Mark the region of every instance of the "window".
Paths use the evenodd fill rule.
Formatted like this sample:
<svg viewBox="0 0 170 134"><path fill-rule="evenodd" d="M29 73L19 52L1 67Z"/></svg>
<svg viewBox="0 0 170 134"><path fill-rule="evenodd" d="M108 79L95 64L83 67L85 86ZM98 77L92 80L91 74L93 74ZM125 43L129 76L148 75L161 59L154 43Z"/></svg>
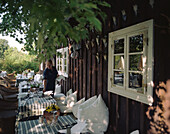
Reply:
<svg viewBox="0 0 170 134"><path fill-rule="evenodd" d="M57 49L56 65L56 67L58 71L59 75L64 75L62 76L68 77L68 47L64 47L66 48Z"/></svg>
<svg viewBox="0 0 170 134"><path fill-rule="evenodd" d="M153 100L152 95L153 97L153 20L150 20L145 22L132 26L110 33L109 34L109 54L108 77L108 90L111 92L142 102L147 104L151 104Z"/></svg>

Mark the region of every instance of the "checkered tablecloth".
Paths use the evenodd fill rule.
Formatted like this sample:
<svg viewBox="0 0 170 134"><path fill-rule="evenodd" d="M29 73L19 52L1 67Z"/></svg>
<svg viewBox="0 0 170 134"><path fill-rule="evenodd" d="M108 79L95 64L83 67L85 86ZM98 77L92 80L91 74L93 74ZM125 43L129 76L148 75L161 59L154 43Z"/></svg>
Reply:
<svg viewBox="0 0 170 134"><path fill-rule="evenodd" d="M50 96L43 96L45 97L39 96L35 96L31 98L19 99L18 103L19 101L18 107L19 105L18 110L18 120L22 119L26 117L35 116L43 115L43 112L46 108L47 107L53 104L57 104L56 100Z"/></svg>
<svg viewBox="0 0 170 134"><path fill-rule="evenodd" d="M67 116L59 116L58 119L58 123L57 123L54 125L40 124L38 119L36 120L22 121L18 123L18 126L16 132L18 134L40 134L38 133L45 134L57 134L58 132L58 130L65 129L67 125L72 126L76 124L77 123L74 118L70 115L65 115ZM45 120L44 121L45 123Z"/></svg>

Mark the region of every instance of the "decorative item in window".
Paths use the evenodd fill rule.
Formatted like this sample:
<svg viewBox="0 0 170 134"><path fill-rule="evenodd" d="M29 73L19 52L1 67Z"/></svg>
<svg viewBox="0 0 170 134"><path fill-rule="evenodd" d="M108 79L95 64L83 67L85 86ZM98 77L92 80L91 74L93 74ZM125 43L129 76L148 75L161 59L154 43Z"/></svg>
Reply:
<svg viewBox="0 0 170 134"><path fill-rule="evenodd" d="M127 19L126 14L125 10L123 10L121 11L123 20L126 21L126 17Z"/></svg>
<svg viewBox="0 0 170 134"><path fill-rule="evenodd" d="M100 45L99 38L100 38L99 35L97 35L96 40L97 45Z"/></svg>
<svg viewBox="0 0 170 134"><path fill-rule="evenodd" d="M133 9L135 13L136 17L137 15L138 6L135 4L134 6L133 4Z"/></svg>
<svg viewBox="0 0 170 134"><path fill-rule="evenodd" d="M104 46L107 47L107 36L105 36L102 38Z"/></svg>
<svg viewBox="0 0 170 134"><path fill-rule="evenodd" d="M117 25L116 18L117 17L113 16L112 19L115 26Z"/></svg>
<svg viewBox="0 0 170 134"><path fill-rule="evenodd" d="M153 9L154 4L154 0L149 0L149 3Z"/></svg>
<svg viewBox="0 0 170 134"><path fill-rule="evenodd" d="M71 58L77 59L79 55L79 51L81 48L81 44L73 44L71 48Z"/></svg>

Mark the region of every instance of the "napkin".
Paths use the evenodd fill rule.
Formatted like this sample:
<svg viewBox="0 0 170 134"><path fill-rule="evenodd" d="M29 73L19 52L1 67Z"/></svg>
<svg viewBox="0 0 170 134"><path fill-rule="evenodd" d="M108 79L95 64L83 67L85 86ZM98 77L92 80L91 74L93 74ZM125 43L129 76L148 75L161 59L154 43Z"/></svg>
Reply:
<svg viewBox="0 0 170 134"><path fill-rule="evenodd" d="M86 121L82 122L78 122L78 124L74 125L71 129L71 134L80 134L86 126L87 124L84 122ZM67 133L67 130L65 129L61 129L63 130L59 130L58 132L63 133Z"/></svg>
<svg viewBox="0 0 170 134"><path fill-rule="evenodd" d="M65 80L65 77L63 75L59 75L56 79L59 83L62 79Z"/></svg>
<svg viewBox="0 0 170 134"><path fill-rule="evenodd" d="M21 98L23 98L27 96L29 94L26 92L22 92L24 93L19 93L18 95L18 99Z"/></svg>
<svg viewBox="0 0 170 134"><path fill-rule="evenodd" d="M47 91L43 93L45 94L43 95L50 95L54 92L52 91Z"/></svg>

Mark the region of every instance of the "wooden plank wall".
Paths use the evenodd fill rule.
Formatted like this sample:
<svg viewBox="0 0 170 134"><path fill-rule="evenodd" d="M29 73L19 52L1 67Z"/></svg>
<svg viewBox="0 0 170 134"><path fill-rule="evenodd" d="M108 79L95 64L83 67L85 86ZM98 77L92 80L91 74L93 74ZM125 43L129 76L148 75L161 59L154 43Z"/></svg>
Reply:
<svg viewBox="0 0 170 134"><path fill-rule="evenodd" d="M148 120L146 116L146 113L148 106L139 102L111 93L107 91L107 86L108 78L107 80L108 72L108 47L104 46L101 40L98 46L95 40L92 46L92 40L88 43L82 42L82 48L80 51L80 56L76 59L69 58L69 78L65 81L62 82L62 91L65 93L71 88L78 91L78 100L84 97L87 99L95 95L101 94L106 104L109 108L110 118L109 128L108 129L107 134L127 134L137 129L140 130L140 134L146 134L149 126ZM108 35L108 33L113 31L119 29L144 21L152 18L155 19L155 22L160 19L160 14L162 13L169 14L164 8L168 6L168 0L160 1L154 1L153 9L149 0L107 0L111 4L111 8L106 8L102 9L107 13L108 16L104 25L103 23L103 31L101 36ZM154 49L155 53L154 52L155 58L155 72L161 73L160 70L164 69L168 70L168 67L159 65L160 60L163 65L165 63L160 56L161 54L159 51L160 41L156 41L159 39L155 39ZM154 84L159 83L159 74L154 73ZM121 10L125 9L127 19L125 22L122 18ZM138 5L138 13L136 16L133 9L133 5ZM111 17L115 16L117 21L115 26ZM99 63L96 57L96 52L99 52L99 58L100 60ZM166 48L162 48L162 52L166 50L167 44L164 44ZM91 38L96 37L92 33ZM165 76L160 75L162 80ZM156 37L160 35L157 31ZM169 56L167 56L166 59L167 61L168 59ZM167 75L165 71L163 74ZM164 43L168 43L165 40ZM106 59L104 58L106 54Z"/></svg>

